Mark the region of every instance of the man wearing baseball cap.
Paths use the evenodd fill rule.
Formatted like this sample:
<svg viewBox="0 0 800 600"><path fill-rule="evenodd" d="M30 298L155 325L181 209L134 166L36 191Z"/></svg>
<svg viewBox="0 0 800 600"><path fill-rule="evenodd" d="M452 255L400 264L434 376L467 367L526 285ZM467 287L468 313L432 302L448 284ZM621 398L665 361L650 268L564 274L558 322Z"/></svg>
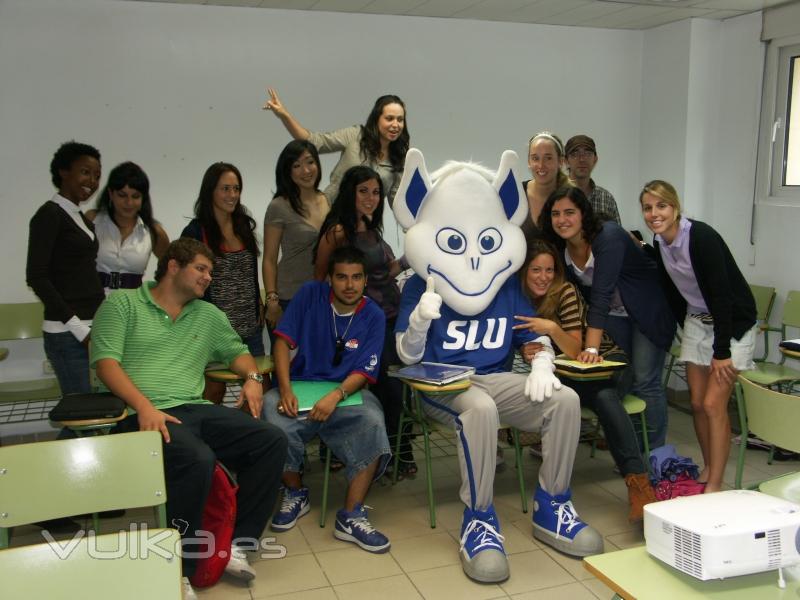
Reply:
<svg viewBox="0 0 800 600"><path fill-rule="evenodd" d="M573 183L583 191L597 214L604 220L612 220L621 223L616 202L613 196L608 190L596 185L591 178L591 174L598 160L594 139L586 135L581 134L571 137L567 142L565 148L565 154L569 172L569 176Z"/></svg>

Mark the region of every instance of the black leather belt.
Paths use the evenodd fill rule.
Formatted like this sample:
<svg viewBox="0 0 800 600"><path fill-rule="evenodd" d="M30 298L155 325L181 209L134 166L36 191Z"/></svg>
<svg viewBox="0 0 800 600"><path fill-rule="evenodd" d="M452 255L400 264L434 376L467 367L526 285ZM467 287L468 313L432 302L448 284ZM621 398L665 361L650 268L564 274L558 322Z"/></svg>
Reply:
<svg viewBox="0 0 800 600"><path fill-rule="evenodd" d="M113 289L118 289L122 288L127 289L134 289L140 287L143 279L141 274L124 273L114 272L108 273L102 272L98 272L103 287Z"/></svg>

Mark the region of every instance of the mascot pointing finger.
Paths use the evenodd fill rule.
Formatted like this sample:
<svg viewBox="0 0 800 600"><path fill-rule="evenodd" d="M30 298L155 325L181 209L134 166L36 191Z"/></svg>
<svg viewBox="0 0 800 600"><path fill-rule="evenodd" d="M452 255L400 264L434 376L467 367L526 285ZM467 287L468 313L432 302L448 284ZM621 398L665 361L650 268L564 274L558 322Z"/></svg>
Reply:
<svg viewBox="0 0 800 600"><path fill-rule="evenodd" d="M406 229L405 256L415 273L405 284L395 331L398 355L405 364L427 361L475 367L468 390L424 399L425 410L430 417L455 426L462 480L460 497L465 506L461 532L460 557L466 576L481 582L498 582L509 578L509 568L493 497L497 433L500 423L526 431L542 430L543 461L534 498L533 536L563 552L579 557L603 552L602 536L580 519L571 502L570 480L580 427L580 407L577 393L561 385L554 373L552 345L547 337L512 327L515 315L536 316L530 302L523 294L519 280L513 276L523 264L527 247L521 228L529 209L516 172L518 156L510 150L503 153L497 173L473 163L449 162L429 176L421 151L412 148L407 154L404 172L393 207L397 222ZM512 349L534 342L544 345L532 360L530 375L509 373L506 366Z"/></svg>

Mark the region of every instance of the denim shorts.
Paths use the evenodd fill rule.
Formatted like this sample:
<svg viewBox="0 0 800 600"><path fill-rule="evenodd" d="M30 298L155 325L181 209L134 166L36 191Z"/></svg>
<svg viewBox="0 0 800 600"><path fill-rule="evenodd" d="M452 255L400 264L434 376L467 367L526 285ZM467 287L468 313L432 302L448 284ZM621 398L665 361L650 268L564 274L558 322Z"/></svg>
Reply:
<svg viewBox="0 0 800 600"><path fill-rule="evenodd" d="M704 323L701 319L687 314L683 327L680 357L679 361L692 363L705 366L710 366L713 355L713 348L714 334L713 323ZM755 368L753 361L753 356L755 348L755 340L758 327L755 325L738 340L731 338L730 343L731 358L736 369L742 371Z"/></svg>
<svg viewBox="0 0 800 600"><path fill-rule="evenodd" d="M358 473L380 457L379 464L375 474L375 480L382 475L388 463L391 453L380 403L372 393L362 389L363 404L336 408L326 422L286 417L277 412L280 396L278 388L273 388L265 395L262 418L284 430L288 439L288 453L284 471L293 472L300 472L303 464L306 444L317 435L327 444L333 454L345 464L345 472L348 480L352 480Z"/></svg>

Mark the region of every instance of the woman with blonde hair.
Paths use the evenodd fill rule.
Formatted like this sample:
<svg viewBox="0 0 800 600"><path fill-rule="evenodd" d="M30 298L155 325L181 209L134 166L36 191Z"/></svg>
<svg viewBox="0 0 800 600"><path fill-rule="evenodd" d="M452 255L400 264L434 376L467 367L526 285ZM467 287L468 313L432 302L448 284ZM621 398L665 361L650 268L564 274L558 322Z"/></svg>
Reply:
<svg viewBox="0 0 800 600"><path fill-rule="evenodd" d="M515 329L525 328L549 336L556 348L572 359L576 359L582 351L586 327L586 307L575 285L566 281L564 267L555 247L543 240L534 240L530 243L524 266L520 272L523 289L536 309L537 317L516 317L524 323L515 325ZM610 452L627 485L630 508L629 520L633 522L643 519L643 505L656 500L639 447L633 425L623 407L619 390L630 385L631 373L630 368L617 372L613 378L600 381L568 381L569 386L579 395L581 403L595 412L605 433ZM605 334L598 349L600 357L611 360L627 361L625 353Z"/></svg>
<svg viewBox="0 0 800 600"><path fill-rule="evenodd" d="M679 361L685 361L695 429L705 464L698 481L706 483L706 493L721 490L723 471L729 455L730 431L727 404L739 370L752 369L756 330L756 312L755 301L748 285L723 239L713 228L703 222L682 217L680 202L675 188L664 180L654 180L645 185L640 195L640 202L645 222L654 235L657 262L669 304L678 322L684 324Z"/></svg>
<svg viewBox="0 0 800 600"><path fill-rule="evenodd" d="M564 145L558 136L548 131L543 131L530 138L528 146L528 163L533 179L522 182L522 186L527 196L529 208L529 217L522 225L523 232L528 240L538 235L539 231L537 224L542 208L550 194L560 187L571 185L567 175L562 169L564 162Z"/></svg>

